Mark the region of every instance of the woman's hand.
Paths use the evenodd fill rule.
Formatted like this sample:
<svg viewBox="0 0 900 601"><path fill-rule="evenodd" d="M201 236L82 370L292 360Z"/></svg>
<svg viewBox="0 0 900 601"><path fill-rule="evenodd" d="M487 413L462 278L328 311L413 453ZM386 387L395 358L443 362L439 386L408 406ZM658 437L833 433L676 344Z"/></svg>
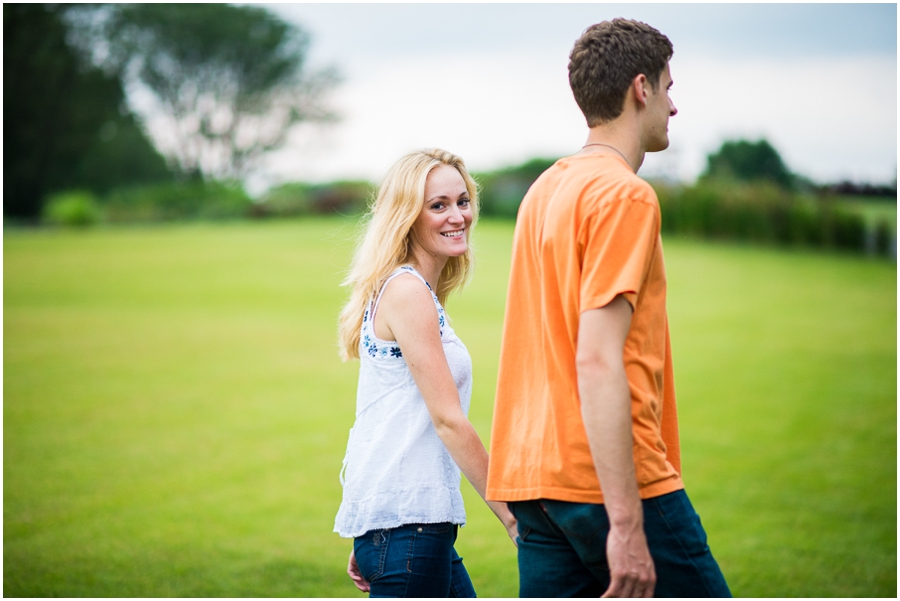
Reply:
<svg viewBox="0 0 900 601"><path fill-rule="evenodd" d="M366 593L370 592L370 586L367 580L362 576L355 557L355 550L352 549L349 558L347 572L356 587L362 592Z"/></svg>
<svg viewBox="0 0 900 601"><path fill-rule="evenodd" d="M500 502L488 501L487 504L504 526L514 545L518 546L517 541L518 532L516 519L508 508L508 504L504 502Z"/></svg>
<svg viewBox="0 0 900 601"><path fill-rule="evenodd" d="M518 546L517 541L518 531L517 527L517 523L514 518L512 524L505 524L506 528L507 528L507 532L511 539L513 543L516 547Z"/></svg>

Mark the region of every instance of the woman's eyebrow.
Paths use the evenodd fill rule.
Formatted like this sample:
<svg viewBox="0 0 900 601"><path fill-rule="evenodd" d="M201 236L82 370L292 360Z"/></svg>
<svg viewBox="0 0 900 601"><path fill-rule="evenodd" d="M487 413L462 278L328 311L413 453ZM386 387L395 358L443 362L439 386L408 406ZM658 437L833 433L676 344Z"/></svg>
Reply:
<svg viewBox="0 0 900 601"><path fill-rule="evenodd" d="M451 200L452 198L446 195L436 195L436 196L426 199L426 202L430 202L434 200ZM461 192L457 199L468 195L468 190Z"/></svg>

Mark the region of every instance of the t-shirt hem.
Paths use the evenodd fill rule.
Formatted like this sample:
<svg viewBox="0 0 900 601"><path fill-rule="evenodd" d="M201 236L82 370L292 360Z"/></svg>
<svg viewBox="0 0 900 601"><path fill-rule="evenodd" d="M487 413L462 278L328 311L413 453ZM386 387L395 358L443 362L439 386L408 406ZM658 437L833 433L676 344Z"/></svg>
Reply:
<svg viewBox="0 0 900 601"><path fill-rule="evenodd" d="M586 490L558 487L539 486L537 487L506 489L488 489L486 497L489 501L508 502L544 499L581 503L603 504L603 494L597 490ZM684 489L684 484L680 477L676 475L666 479L645 485L639 489L639 497L644 500L657 497Z"/></svg>

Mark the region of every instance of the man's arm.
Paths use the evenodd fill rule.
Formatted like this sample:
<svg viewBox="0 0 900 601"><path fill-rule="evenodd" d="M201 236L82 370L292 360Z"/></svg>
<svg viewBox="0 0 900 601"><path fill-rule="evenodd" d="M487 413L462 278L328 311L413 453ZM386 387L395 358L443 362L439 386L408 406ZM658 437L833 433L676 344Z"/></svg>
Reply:
<svg viewBox="0 0 900 601"><path fill-rule="evenodd" d="M586 311L580 315L576 360L576 364L582 416L610 522L610 530L607 541L607 557L612 582L602 597L653 597L656 579L654 565L649 552L643 527L643 510L638 491L633 455L633 442L630 392L623 361L624 344L631 324L632 307L623 296L619 295L603 308Z"/></svg>

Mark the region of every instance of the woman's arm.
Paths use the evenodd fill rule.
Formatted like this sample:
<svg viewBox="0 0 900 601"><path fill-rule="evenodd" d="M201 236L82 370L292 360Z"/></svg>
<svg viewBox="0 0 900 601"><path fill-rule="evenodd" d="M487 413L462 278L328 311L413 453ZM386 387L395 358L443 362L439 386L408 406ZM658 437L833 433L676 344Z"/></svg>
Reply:
<svg viewBox="0 0 900 601"><path fill-rule="evenodd" d="M462 410L458 392L441 343L438 317L430 291L414 275L404 274L393 279L382 296L376 317L376 334L381 338L382 327L387 330L387 340L393 339L397 341L418 388L424 399L437 434L460 469L481 497L485 497L488 462L488 453L473 427ZM485 501L504 525L514 543L516 538L516 522L505 503Z"/></svg>

